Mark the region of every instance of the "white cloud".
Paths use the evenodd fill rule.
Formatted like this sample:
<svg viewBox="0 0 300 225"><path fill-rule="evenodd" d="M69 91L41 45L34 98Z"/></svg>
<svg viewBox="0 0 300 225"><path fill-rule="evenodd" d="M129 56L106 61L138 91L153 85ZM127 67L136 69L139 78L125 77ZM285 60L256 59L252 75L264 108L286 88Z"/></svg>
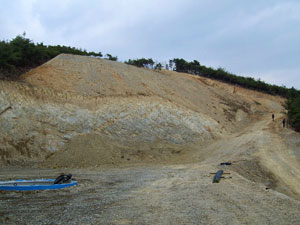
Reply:
<svg viewBox="0 0 300 225"><path fill-rule="evenodd" d="M289 88L293 87L299 89L300 85L300 72L299 70L287 69L282 69L280 70L270 70L261 72L257 71L258 76L255 76L256 79L261 78L261 80L262 80L268 83L277 85L281 86L285 86Z"/></svg>
<svg viewBox="0 0 300 225"><path fill-rule="evenodd" d="M0 10L0 39L10 39L26 31L28 37L36 42L43 42L47 44L62 44L115 55L124 60L129 58L148 57L159 60L165 60L176 57L180 57L190 60L197 59L203 64L216 67L225 67L228 71L242 75L252 74L266 77L271 82L272 78L280 83L279 74L288 74L282 84L292 83L300 70L299 62L300 58L299 54L300 50L299 40L300 36L300 2L289 0L248 1L230 0L223 1L213 0L162 0L154 0L150 1L140 0L88 0L84 1L76 0L40 0L2 0L2 6Z"/></svg>
<svg viewBox="0 0 300 225"><path fill-rule="evenodd" d="M299 9L300 11L300 3L294 2L285 1L274 5L270 7L265 8L259 11L254 15L249 17L246 22L245 24L247 27L251 27L260 25L269 26L275 28L279 25L281 26L282 25L295 20L299 20L300 18Z"/></svg>

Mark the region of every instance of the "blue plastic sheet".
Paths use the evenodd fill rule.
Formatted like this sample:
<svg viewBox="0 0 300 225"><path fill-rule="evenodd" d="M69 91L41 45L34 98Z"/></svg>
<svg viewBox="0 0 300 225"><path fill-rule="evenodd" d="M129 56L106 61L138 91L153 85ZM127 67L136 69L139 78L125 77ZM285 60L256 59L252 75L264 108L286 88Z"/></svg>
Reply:
<svg viewBox="0 0 300 225"><path fill-rule="evenodd" d="M22 180L4 181L0 181L0 190L7 191L32 191L45 190L49 190L60 189L77 185L78 183L77 181L73 180L70 181L72 182L60 184L53 184L55 180L53 179L38 179L36 180Z"/></svg>

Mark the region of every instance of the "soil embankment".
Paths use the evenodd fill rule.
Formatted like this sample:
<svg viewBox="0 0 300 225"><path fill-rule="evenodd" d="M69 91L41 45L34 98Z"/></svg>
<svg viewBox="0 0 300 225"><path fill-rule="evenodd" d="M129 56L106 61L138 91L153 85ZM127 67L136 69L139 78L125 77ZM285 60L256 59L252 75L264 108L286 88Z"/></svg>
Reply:
<svg viewBox="0 0 300 225"><path fill-rule="evenodd" d="M106 153L107 157L103 157L100 161L88 160L87 164L78 164L82 159L80 153L74 161L74 165L86 167L115 163L127 163L127 161L156 160L165 159L164 155L178 155L171 152L183 152L187 146L203 146L207 143L219 138L224 134L231 133L244 127L251 122L251 117L255 112L265 110L264 105L258 105L250 98L244 97L236 93L236 89L222 84L197 77L168 71L160 73L127 65L122 63L88 57L67 55L63 54L43 65L23 75L24 83L1 82L0 102L3 107L11 108L0 116L1 124L2 163L11 164L23 162L48 160L54 166L65 166L60 163L59 156L79 152L89 143L95 155L90 152L89 156L94 159L99 158L99 152ZM113 146L113 151L106 151L103 146ZM262 98L266 101L274 102L272 97ZM133 155L127 158L126 154Z"/></svg>

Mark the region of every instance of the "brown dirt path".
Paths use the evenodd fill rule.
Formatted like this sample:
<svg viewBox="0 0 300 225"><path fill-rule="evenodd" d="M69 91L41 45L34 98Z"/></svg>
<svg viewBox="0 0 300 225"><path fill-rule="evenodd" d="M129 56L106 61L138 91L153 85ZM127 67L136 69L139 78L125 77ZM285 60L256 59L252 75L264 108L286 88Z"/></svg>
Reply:
<svg viewBox="0 0 300 225"><path fill-rule="evenodd" d="M204 157L203 163L213 164L226 161L233 162L233 170L250 180L264 184L267 188L272 188L295 198L300 199L300 165L299 160L296 156L299 150L300 135L290 129L282 128L282 124L283 114L277 114L277 118L273 123L269 112L257 117L257 120L241 131L225 136L207 147L204 152L194 155L199 158ZM288 145L287 141L288 137L293 137L294 141L294 145ZM288 136L282 137L284 132L289 132Z"/></svg>

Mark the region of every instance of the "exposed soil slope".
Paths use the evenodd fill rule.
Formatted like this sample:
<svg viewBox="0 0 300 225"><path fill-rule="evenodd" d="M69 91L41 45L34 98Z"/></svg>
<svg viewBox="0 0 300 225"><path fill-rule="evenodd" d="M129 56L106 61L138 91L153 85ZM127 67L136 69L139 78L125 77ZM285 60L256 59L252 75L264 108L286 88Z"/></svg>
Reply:
<svg viewBox="0 0 300 225"><path fill-rule="evenodd" d="M59 91L66 91L82 95L106 97L124 97L128 98L133 96L148 97L156 97L172 103L177 106L185 108L208 115L215 120L219 122L230 131L235 118L230 118L239 110L248 113L252 102L242 99L231 91L220 89L217 83L211 84L204 79L186 74L180 74L175 72L167 71L160 73L149 70L127 65L122 63L88 57L65 55L63 54L24 75L25 81L35 86L46 87Z"/></svg>
<svg viewBox="0 0 300 225"><path fill-rule="evenodd" d="M171 71L156 72L102 59L62 54L49 62L23 75L24 84L1 82L2 111L10 108L1 115L2 125L2 158L4 163L15 164L41 161L45 166L66 167L97 167L109 164L114 165L149 162L166 162L171 163L220 160L253 160L262 165L284 183L289 183L295 194L298 176L299 160L287 155L284 150L288 148L284 138L278 137L280 120L283 99L204 78ZM275 113L277 119L273 129L269 128L270 113ZM272 169L276 163L278 169Z"/></svg>
<svg viewBox="0 0 300 225"><path fill-rule="evenodd" d="M86 166L96 166L108 163L115 163L139 160L165 158L162 150L162 146L172 149L179 146L202 145L219 137L224 133L230 133L235 131L251 122L250 115L259 110L266 110L261 105L257 105L250 99L244 98L224 88L220 88L217 82L210 84L208 80L168 71L160 73L102 59L87 57L67 55L61 55L24 75L24 83L0 82L1 122L1 157L5 163L18 163L19 159L25 162L39 160L50 159L63 152L73 151L78 152L85 147L85 142L102 149L101 140L114 146L115 152L103 160L95 160ZM129 160L124 154L128 149L132 149L134 157ZM74 162L75 166L82 159L78 156ZM167 154L174 152L183 152L179 150L170 150ZM78 151L73 150L77 145ZM106 151L103 146L102 152ZM269 101L273 102L271 97Z"/></svg>

